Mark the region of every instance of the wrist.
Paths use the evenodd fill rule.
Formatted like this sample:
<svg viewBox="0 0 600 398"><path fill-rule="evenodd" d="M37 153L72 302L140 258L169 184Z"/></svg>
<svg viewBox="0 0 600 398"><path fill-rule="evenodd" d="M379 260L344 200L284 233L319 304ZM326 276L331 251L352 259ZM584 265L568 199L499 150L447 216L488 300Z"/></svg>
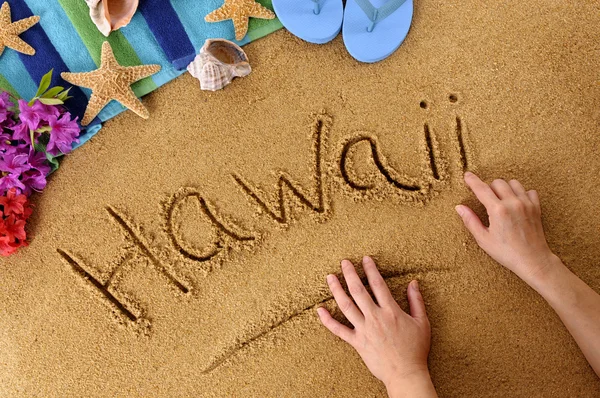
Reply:
<svg viewBox="0 0 600 398"><path fill-rule="evenodd" d="M527 275L521 277L527 284L540 293L540 289L543 289L557 272L564 270L566 268L558 256L551 252L549 254L540 259L538 264L534 267L535 271Z"/></svg>
<svg viewBox="0 0 600 398"><path fill-rule="evenodd" d="M396 398L409 397L413 398L426 397L437 397L428 369L425 367L424 369L420 369L409 373L401 374L389 379L385 384L389 398Z"/></svg>
<svg viewBox="0 0 600 398"><path fill-rule="evenodd" d="M565 278L570 272L558 256L552 254L547 263L534 275L530 279L527 283L543 297L547 300L551 299L557 288L557 284L564 280Z"/></svg>

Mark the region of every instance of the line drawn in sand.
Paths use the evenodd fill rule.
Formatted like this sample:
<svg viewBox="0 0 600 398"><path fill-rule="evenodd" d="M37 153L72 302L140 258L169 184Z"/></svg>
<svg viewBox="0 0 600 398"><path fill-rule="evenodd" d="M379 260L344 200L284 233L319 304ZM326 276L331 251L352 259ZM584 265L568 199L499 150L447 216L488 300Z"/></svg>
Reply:
<svg viewBox="0 0 600 398"><path fill-rule="evenodd" d="M246 243L255 241L257 237L248 232L242 231L235 221L228 219L227 225L222 216L218 215L216 209L210 204L206 200L199 191L193 188L184 188L171 197L167 205L165 221L165 231L171 241L172 245L181 255L190 260L200 262L205 262L209 261L219 254L221 251L234 242ZM176 222L178 217L181 206L190 198L195 198L199 206L201 214L208 220L211 226L214 237L210 247L201 252L194 248L189 247L180 236L180 224Z"/></svg>
<svg viewBox="0 0 600 398"><path fill-rule="evenodd" d="M450 176L451 166L455 171L461 169L463 174L470 166L472 154L469 148L465 124L461 116L456 115L454 131L441 141L450 141L452 150L448 151L452 155L457 155L458 162L449 162L454 156L444 156L438 137L427 121L423 125L423 138L420 151L420 159L421 171L419 176L412 176L402 173L390 164L387 156L383 153L381 141L373 133L363 132L357 132L349 137L342 143L337 162L339 171L338 180L343 189L357 198L376 199L381 200L394 197L405 203L425 203L438 193L443 186L447 184ZM372 164L371 171L359 175L355 168L357 158L356 151L362 145L368 145L368 156ZM449 94L448 99L452 105L458 102L458 94ZM419 103L421 108L427 111L430 106L428 101L424 100Z"/></svg>
<svg viewBox="0 0 600 398"><path fill-rule="evenodd" d="M265 328L261 331L246 339L238 342L225 349L224 352L218 355L210 361L208 365L203 369L201 373L206 374L210 373L233 358L237 354L255 342L266 336L280 327L294 319L325 304L334 302L333 296L329 295L308 306L294 311L283 319ZM452 270L445 268L438 268L426 269L415 268L397 272L387 273L382 272L383 280L390 281L399 278L405 278L406 276L418 274L431 274L452 272ZM361 278L366 287L369 288L365 278Z"/></svg>
<svg viewBox="0 0 600 398"><path fill-rule="evenodd" d="M95 288L103 297L116 314L120 314L133 323L137 323L142 322L149 327L149 321L143 318L141 309L131 309L137 305L127 298L130 304L125 304L123 299L119 299L111 290L116 290L112 285L117 276L123 272L124 265L133 257L130 247L127 249L127 253L111 271L105 282L101 282L100 279L92 275L87 266L73 255L64 250L58 248L57 252L76 274L90 283L90 287ZM132 223L125 218L119 211L107 205L106 210L125 233L133 245L133 250L137 250L144 256L145 256L154 267L168 282L182 293L186 294L191 290L180 281L154 253L141 232L136 230Z"/></svg>
<svg viewBox="0 0 600 398"><path fill-rule="evenodd" d="M323 150L333 119L328 115L322 112L316 116L312 126L312 150L314 154L314 161L312 179L315 185L314 189L316 198L310 199L308 195L304 193L302 187L292 179L290 175L283 171L279 173L276 190L275 199L264 199L269 196L254 188L237 173L232 174L234 180L245 194L257 204L259 208L279 224L287 225L292 217L291 213L294 208L291 201L286 199L292 197L304 207L319 215L328 216L327 193L324 182L325 174L323 168Z"/></svg>
<svg viewBox="0 0 600 398"><path fill-rule="evenodd" d="M131 311L108 290L115 272L113 272L106 282L103 283L93 276L82 266L82 262L77 260L70 254L60 249L57 249L58 254L60 254L67 263L73 267L74 271L84 279L90 282L92 286L96 288L108 301L114 308L116 310L120 312L133 322L138 321L138 316Z"/></svg>

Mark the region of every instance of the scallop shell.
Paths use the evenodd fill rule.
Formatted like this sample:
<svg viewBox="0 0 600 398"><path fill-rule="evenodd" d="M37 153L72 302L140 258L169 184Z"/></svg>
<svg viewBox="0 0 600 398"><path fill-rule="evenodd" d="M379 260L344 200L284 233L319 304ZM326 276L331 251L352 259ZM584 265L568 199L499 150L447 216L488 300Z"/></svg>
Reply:
<svg viewBox="0 0 600 398"><path fill-rule="evenodd" d="M117 30L130 22L138 7L139 0L85 0L90 9L90 16L93 22L104 36L109 36L110 32Z"/></svg>
<svg viewBox="0 0 600 398"><path fill-rule="evenodd" d="M209 39L205 43L200 52L187 68L191 75L198 79L202 90L218 91L228 85L236 77L244 77L251 73L251 67L247 56L243 49L236 44L230 41L222 39Z"/></svg>

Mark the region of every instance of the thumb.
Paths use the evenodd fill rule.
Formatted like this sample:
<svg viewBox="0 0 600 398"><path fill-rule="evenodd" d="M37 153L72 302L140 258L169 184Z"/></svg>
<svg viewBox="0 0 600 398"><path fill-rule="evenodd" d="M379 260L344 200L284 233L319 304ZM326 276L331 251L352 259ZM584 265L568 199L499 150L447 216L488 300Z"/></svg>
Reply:
<svg viewBox="0 0 600 398"><path fill-rule="evenodd" d="M478 242L485 232L487 232L487 228L483 224L479 218L469 207L463 205L459 205L455 208L458 214L462 219L465 226Z"/></svg>
<svg viewBox="0 0 600 398"><path fill-rule="evenodd" d="M424 300L421 293L420 293L418 281L414 280L409 284L407 291L407 295L409 304L410 314L413 318L420 319L427 319L427 315Z"/></svg>

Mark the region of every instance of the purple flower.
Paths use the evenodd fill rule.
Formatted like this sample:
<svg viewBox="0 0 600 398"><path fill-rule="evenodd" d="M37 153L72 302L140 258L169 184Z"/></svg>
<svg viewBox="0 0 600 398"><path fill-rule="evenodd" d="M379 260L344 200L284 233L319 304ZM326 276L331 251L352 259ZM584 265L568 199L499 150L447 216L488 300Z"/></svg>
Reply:
<svg viewBox="0 0 600 398"><path fill-rule="evenodd" d="M25 153L17 153L4 154L0 160L0 171L14 174L19 175L24 172L30 169L31 167L28 162L28 155Z"/></svg>
<svg viewBox="0 0 600 398"><path fill-rule="evenodd" d="M0 145L7 142L8 140L9 144L12 139L12 135L6 130L0 128Z"/></svg>
<svg viewBox="0 0 600 398"><path fill-rule="evenodd" d="M19 113L19 118L23 123L27 124L27 127L31 130L35 130L39 127L40 123L40 116L34 107L29 107L26 101L20 99L18 100L20 115Z"/></svg>
<svg viewBox="0 0 600 398"><path fill-rule="evenodd" d="M76 122L77 118L70 120L70 112L66 112L59 120L56 116L51 116L48 121L51 128L50 137L46 150L52 155L55 156L61 153L65 154L71 151L73 142L80 142L77 138L79 136L80 130Z"/></svg>
<svg viewBox="0 0 600 398"><path fill-rule="evenodd" d="M35 111L42 120L48 121L51 116L56 117L60 116L60 111L57 106L50 105L46 105L42 103L37 99L31 109Z"/></svg>
<svg viewBox="0 0 600 398"><path fill-rule="evenodd" d="M0 153L0 156L4 156L8 154L27 154L30 149L30 145L25 143L21 143L17 145L12 145L12 143L3 142L1 143L0 144L0 151L4 150L4 153Z"/></svg>
<svg viewBox="0 0 600 398"><path fill-rule="evenodd" d="M24 141L29 144L31 144L30 135L29 129L27 124L23 122L22 122L10 128L13 132L12 136L12 140L20 140Z"/></svg>
<svg viewBox="0 0 600 398"><path fill-rule="evenodd" d="M39 171L44 177L50 172L51 168L48 164L45 154L42 152L38 152L32 149L29 153L28 159L28 163L31 169Z"/></svg>
<svg viewBox="0 0 600 398"><path fill-rule="evenodd" d="M19 180L19 176L14 174L8 174L0 179L0 193L5 195L7 191L15 187L18 195L19 194L27 189L25 185Z"/></svg>
<svg viewBox="0 0 600 398"><path fill-rule="evenodd" d="M8 119L12 112L11 112L7 109L10 108L14 106L14 105L10 100L9 94L7 92L4 92L0 93L0 123L4 122Z"/></svg>
<svg viewBox="0 0 600 398"><path fill-rule="evenodd" d="M46 174L34 169L33 169L24 173L22 177L22 182L25 186L23 193L28 196L32 194L32 190L38 191L42 191L46 186L47 182L46 178Z"/></svg>

